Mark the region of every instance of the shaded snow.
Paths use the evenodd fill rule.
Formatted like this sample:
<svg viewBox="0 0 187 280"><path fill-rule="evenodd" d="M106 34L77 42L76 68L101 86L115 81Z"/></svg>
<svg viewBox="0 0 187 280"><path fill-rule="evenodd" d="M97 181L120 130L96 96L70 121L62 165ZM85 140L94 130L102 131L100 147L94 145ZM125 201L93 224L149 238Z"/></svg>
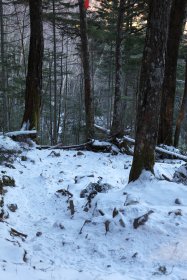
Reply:
<svg viewBox="0 0 187 280"><path fill-rule="evenodd" d="M20 145L14 141L9 137L8 136L0 135L0 150L5 150L9 151L12 150L16 151L20 150Z"/></svg>
<svg viewBox="0 0 187 280"><path fill-rule="evenodd" d="M187 190L184 185L173 183L163 180L162 174L172 179L174 171L182 162L169 160L174 164L162 163L156 164L155 170L156 178L144 171L139 181L127 185L132 157L123 155L112 156L108 154L85 152L81 156L74 151L54 150L61 155L57 157L51 155L51 150L34 150L24 151L22 155L27 156L27 161L16 160L14 165L17 169L11 169L1 166L1 170L16 180L16 188L6 187L8 191L5 195L4 200L5 205L4 210L9 212L9 217L4 223L0 223L0 280L20 280L24 279L31 280L67 280L85 279L90 280L121 280L136 279L140 280L157 279L163 279L177 280L187 279L187 253L186 246L187 240L186 236L187 226L186 222L187 214ZM91 203L91 207L84 211L88 198L80 198L80 192L90 184L98 182L105 183L114 187L104 192L97 193ZM136 229L133 228L133 220L151 210L155 211L150 216L146 224ZM62 189L68 190L73 195L72 199L75 207L75 213L72 217L69 207L68 197L56 192ZM26 239L9 235L11 228L28 235ZM16 212L9 211L7 205L12 203L17 204L18 208ZM113 218L114 207L118 210L118 215ZM175 201L178 197L182 205L176 205ZM179 209L181 210L182 216L174 214ZM106 228L106 221L109 225L109 232Z"/></svg>

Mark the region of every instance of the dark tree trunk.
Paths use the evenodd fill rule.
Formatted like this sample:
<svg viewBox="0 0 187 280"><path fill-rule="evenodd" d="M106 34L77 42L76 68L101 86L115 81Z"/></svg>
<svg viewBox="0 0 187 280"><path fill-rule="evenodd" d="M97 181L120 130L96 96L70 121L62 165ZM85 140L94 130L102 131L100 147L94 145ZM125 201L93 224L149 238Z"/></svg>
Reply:
<svg viewBox="0 0 187 280"><path fill-rule="evenodd" d="M115 59L115 92L114 99L113 118L112 122L111 133L112 137L122 137L124 132L124 127L123 122L124 118L123 117L124 111L123 113L122 94L122 87L121 83L122 67L121 65L122 61L122 57L121 53L123 34L124 15L125 9L125 4L126 0L120 0L118 15L117 28L116 42Z"/></svg>
<svg viewBox="0 0 187 280"><path fill-rule="evenodd" d="M186 59L185 76L185 84L183 97L180 109L177 120L176 125L175 133L174 138L174 146L176 147L178 146L180 133L181 127L182 122L185 116L187 105L187 59Z"/></svg>
<svg viewBox="0 0 187 280"><path fill-rule="evenodd" d="M182 33L185 15L186 0L173 0L171 10L169 28L168 33L168 37L166 57L166 62L162 92L161 110L160 117L159 131L158 140L158 144L162 143L168 145L173 145L173 117L175 97L176 83L177 60L180 40Z"/></svg>
<svg viewBox="0 0 187 280"><path fill-rule="evenodd" d="M90 57L88 44L87 29L86 16L86 12L84 6L84 0L78 0L79 5L80 17L80 33L81 41L82 59L84 75L84 84L85 100L85 104L86 124L86 135L87 139L89 139L93 138L94 134L94 117L92 95L91 81L90 62Z"/></svg>
<svg viewBox="0 0 187 280"><path fill-rule="evenodd" d="M39 125L40 111L41 101L42 79L42 71L43 49L43 37L42 14L42 0L29 0L30 16L30 31L31 29L30 38L30 44L28 62L28 70L26 80L25 104L25 110L22 123L22 129L25 130L39 129Z"/></svg>
<svg viewBox="0 0 187 280"><path fill-rule="evenodd" d="M1 38L0 48L1 52L0 53L1 57L1 61L0 78L0 86L2 93L2 128L3 132L7 130L8 124L7 126L8 121L7 114L7 99L5 89L6 91L6 82L5 63L5 40L4 35L5 37L4 28L4 18L3 13L4 15L3 8L3 2L4 1L0 0L0 40Z"/></svg>
<svg viewBox="0 0 187 280"><path fill-rule="evenodd" d="M53 135L52 140L53 138L53 144L57 144L58 135L57 122L57 55L56 38L56 15L55 4L55 0L52 0L52 4L53 16L52 20L53 34L53 49L54 57L53 61L54 79L54 83L53 87L54 95L54 109L53 116L54 114L53 127Z"/></svg>
<svg viewBox="0 0 187 280"><path fill-rule="evenodd" d="M143 170L147 170L154 173L154 154L157 138L158 127L159 123L158 118L160 107L161 92L164 74L165 58L167 39L169 20L170 8L172 0L153 0L149 2L149 11L148 24L143 55L139 89L137 118L136 123L136 138L133 162L130 174L129 181L135 181L140 175Z"/></svg>

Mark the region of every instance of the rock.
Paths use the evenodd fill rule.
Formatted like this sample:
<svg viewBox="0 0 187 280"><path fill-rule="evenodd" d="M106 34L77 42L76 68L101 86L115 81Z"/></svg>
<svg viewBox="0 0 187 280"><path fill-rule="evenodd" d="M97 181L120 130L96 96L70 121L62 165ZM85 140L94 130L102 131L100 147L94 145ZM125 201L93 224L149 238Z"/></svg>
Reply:
<svg viewBox="0 0 187 280"><path fill-rule="evenodd" d="M104 193L106 193L108 190L112 188L112 186L110 184L98 182L99 183L89 183L89 184L86 188L81 191L80 196L82 198L84 197L88 197L91 192Z"/></svg>
<svg viewBox="0 0 187 280"><path fill-rule="evenodd" d="M60 152L53 151L47 156L56 157L60 157Z"/></svg>
<svg viewBox="0 0 187 280"><path fill-rule="evenodd" d="M172 211L168 212L168 215L174 214L176 216L182 216L182 210L180 209L179 209Z"/></svg>
<svg viewBox="0 0 187 280"><path fill-rule="evenodd" d="M125 223L123 219L121 217L119 221L119 222L122 227L125 227Z"/></svg>
<svg viewBox="0 0 187 280"><path fill-rule="evenodd" d="M12 169L17 169L14 167L15 166L9 163L5 163L4 165L9 168Z"/></svg>
<svg viewBox="0 0 187 280"><path fill-rule="evenodd" d="M80 193L80 198L84 198L88 196L88 190L87 189L83 189Z"/></svg>
<svg viewBox="0 0 187 280"><path fill-rule="evenodd" d="M64 196L67 196L69 199L73 197L73 194L72 193L65 189L60 189L55 192L62 194L60 195Z"/></svg>
<svg viewBox="0 0 187 280"><path fill-rule="evenodd" d="M185 164L184 164L178 168L175 172L173 177L173 181L179 183L184 183L182 184L187 185L187 163Z"/></svg>
<svg viewBox="0 0 187 280"><path fill-rule="evenodd" d="M181 200L178 198L176 199L175 200L175 204L180 205L182 204Z"/></svg>
<svg viewBox="0 0 187 280"><path fill-rule="evenodd" d="M40 237L42 234L42 232L38 231L36 234L37 237Z"/></svg>
<svg viewBox="0 0 187 280"><path fill-rule="evenodd" d="M110 224L110 222L111 221L107 220L104 222L105 228L105 232L106 230L105 234L107 234L107 232L111 229L109 228Z"/></svg>
<svg viewBox="0 0 187 280"><path fill-rule="evenodd" d="M16 212L17 208L18 210L17 204L8 204L7 206L10 211L12 212Z"/></svg>
<svg viewBox="0 0 187 280"><path fill-rule="evenodd" d="M7 175L3 175L1 179L0 180L0 184L1 188L3 186L13 186L14 187L15 186L15 182L14 178L11 177Z"/></svg>
<svg viewBox="0 0 187 280"><path fill-rule="evenodd" d="M21 156L21 161L27 161L28 158L25 156Z"/></svg>
<svg viewBox="0 0 187 280"><path fill-rule="evenodd" d="M114 219L119 213L119 211L115 208L114 208L112 216L113 216Z"/></svg>
<svg viewBox="0 0 187 280"><path fill-rule="evenodd" d="M78 151L77 154L77 156L81 156L85 154L84 153L80 151Z"/></svg>

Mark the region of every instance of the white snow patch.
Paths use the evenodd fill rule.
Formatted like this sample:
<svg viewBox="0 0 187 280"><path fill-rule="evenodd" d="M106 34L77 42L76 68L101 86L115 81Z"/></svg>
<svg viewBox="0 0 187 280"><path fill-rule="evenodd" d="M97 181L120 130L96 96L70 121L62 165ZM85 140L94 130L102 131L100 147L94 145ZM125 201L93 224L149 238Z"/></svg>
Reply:
<svg viewBox="0 0 187 280"><path fill-rule="evenodd" d="M0 263L0 279L5 280L61 280L89 280L143 280L158 279L181 280L187 278L187 240L186 236L187 226L186 222L187 216L187 190L186 186L163 180L162 175L172 178L176 168L180 166L179 161L172 161L174 164L162 163L157 163L155 167L156 178L145 171L138 181L128 184L128 179L132 158L121 154L114 156L100 153L84 152L82 156L77 156L77 152L73 151L56 150L61 156L55 157L49 156L51 150L39 150L33 149L22 153L29 159L22 164L18 161L14 162L15 170L1 165L1 170L16 180L16 188L7 187L8 192L4 196L4 210L9 212L9 218L0 224L0 246L1 250ZM80 192L91 183L99 183L112 185L104 192L95 193L89 204L86 197L80 198ZM154 211L144 225L134 229L133 224L134 219L149 212L150 210ZM9 235L11 227L29 236L23 238ZM18 209L14 212L9 211L7 204L17 204ZM70 205L70 200L73 200L75 213L71 216ZM58 190L69 190L69 196L63 196ZM181 201L181 206L175 203L176 197ZM119 214L113 217L115 207ZM174 214L180 208L182 215ZM166 268L165 275L161 271L162 266Z"/></svg>
<svg viewBox="0 0 187 280"><path fill-rule="evenodd" d="M17 151L21 149L20 148L19 144L14 141L7 136L3 136L5 135L1 136L0 137L0 150L13 150Z"/></svg>

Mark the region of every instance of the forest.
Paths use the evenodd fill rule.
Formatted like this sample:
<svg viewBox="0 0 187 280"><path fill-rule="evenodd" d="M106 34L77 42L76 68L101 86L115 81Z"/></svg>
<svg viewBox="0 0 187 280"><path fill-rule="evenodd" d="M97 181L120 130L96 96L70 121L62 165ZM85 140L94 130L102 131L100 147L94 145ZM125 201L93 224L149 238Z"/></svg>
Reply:
<svg viewBox="0 0 187 280"><path fill-rule="evenodd" d="M5 280L13 279L54 280L96 279L101 280L137 280L160 279L187 280L187 257L185 232L187 228L187 74L187 0L4 0L0 0L0 247L2 251L0 258L0 279Z"/></svg>

